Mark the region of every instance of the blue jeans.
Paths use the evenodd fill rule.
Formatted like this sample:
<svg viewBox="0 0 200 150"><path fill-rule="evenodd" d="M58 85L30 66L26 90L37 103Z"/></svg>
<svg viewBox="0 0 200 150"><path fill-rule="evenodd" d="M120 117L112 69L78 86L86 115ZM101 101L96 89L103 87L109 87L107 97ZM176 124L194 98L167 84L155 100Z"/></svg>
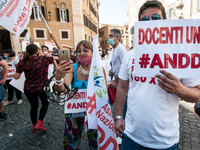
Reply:
<svg viewBox="0 0 200 150"><path fill-rule="evenodd" d="M4 90L3 85L0 84L0 103L3 103L4 99Z"/></svg>
<svg viewBox="0 0 200 150"><path fill-rule="evenodd" d="M138 144L128 137L127 135L123 134L122 144L121 146L121 150L162 150L160 149L156 149L145 147L141 145ZM161 149L164 150L178 150L178 144L179 143L175 144L171 147L166 149Z"/></svg>

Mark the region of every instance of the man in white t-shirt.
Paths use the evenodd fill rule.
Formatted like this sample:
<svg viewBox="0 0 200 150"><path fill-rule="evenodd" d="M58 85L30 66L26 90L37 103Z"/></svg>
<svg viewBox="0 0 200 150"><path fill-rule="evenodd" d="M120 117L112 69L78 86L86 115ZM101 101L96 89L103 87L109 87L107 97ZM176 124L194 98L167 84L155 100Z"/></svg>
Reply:
<svg viewBox="0 0 200 150"><path fill-rule="evenodd" d="M150 150L154 149L173 150L178 150L179 134L179 123L178 119L179 97L185 101L195 103L200 101L200 79L193 78L187 79L179 79L172 74L162 70L160 71L163 75L156 75L152 78L148 77L138 77L134 75L135 73L134 69L135 61L135 50L131 50L133 51L128 52L123 61L119 75L119 81L117 90L116 101L116 118L115 127L117 135L121 137L123 136L121 148L124 150ZM149 20L166 19L165 10L161 2L157 1L146 1L140 9L139 14L139 20ZM125 121L125 123L122 115L123 113L123 107L125 102L127 90L129 88L128 94L127 105L128 106Z"/></svg>
<svg viewBox="0 0 200 150"><path fill-rule="evenodd" d="M120 43L121 38L121 34L120 30L119 30L115 28L113 29L111 29L109 34L108 37L108 43L113 47L113 51L111 61L111 66L112 64L111 68L113 68L109 71L109 75L112 79L113 75L115 78L108 86L110 88L116 88L116 87L118 83L119 77L118 79L118 74L120 70L121 65L125 55L127 52L127 51L123 45L121 44Z"/></svg>

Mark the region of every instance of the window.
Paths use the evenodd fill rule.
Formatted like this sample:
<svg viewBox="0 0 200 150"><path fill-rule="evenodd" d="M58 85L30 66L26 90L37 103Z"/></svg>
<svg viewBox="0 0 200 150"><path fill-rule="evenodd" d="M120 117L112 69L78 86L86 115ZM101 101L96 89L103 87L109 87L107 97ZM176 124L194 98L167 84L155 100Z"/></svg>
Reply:
<svg viewBox="0 0 200 150"><path fill-rule="evenodd" d="M28 31L26 28L20 35L20 37L25 37L25 36Z"/></svg>
<svg viewBox="0 0 200 150"><path fill-rule="evenodd" d="M91 41L93 41L93 37L91 37Z"/></svg>
<svg viewBox="0 0 200 150"><path fill-rule="evenodd" d="M102 35L104 35L104 31L102 31Z"/></svg>
<svg viewBox="0 0 200 150"><path fill-rule="evenodd" d="M104 45L104 39L102 42L102 45Z"/></svg>
<svg viewBox="0 0 200 150"><path fill-rule="evenodd" d="M85 34L85 40L87 40L87 34Z"/></svg>
<svg viewBox="0 0 200 150"><path fill-rule="evenodd" d="M35 39L46 39L46 29L44 28L33 28L34 31L34 35Z"/></svg>
<svg viewBox="0 0 200 150"><path fill-rule="evenodd" d="M88 36L88 40L90 41L90 36Z"/></svg>
<svg viewBox="0 0 200 150"><path fill-rule="evenodd" d="M63 40L69 40L70 38L70 30L60 30L60 39Z"/></svg>
<svg viewBox="0 0 200 150"><path fill-rule="evenodd" d="M199 11L200 9L200 0L197 0L197 11Z"/></svg>
<svg viewBox="0 0 200 150"><path fill-rule="evenodd" d="M64 22L69 22L69 13L68 9L58 9L57 7L57 21Z"/></svg>
<svg viewBox="0 0 200 150"><path fill-rule="evenodd" d="M134 34L134 26L129 30L131 30L130 33L133 34Z"/></svg>
<svg viewBox="0 0 200 150"><path fill-rule="evenodd" d="M107 44L107 40L105 40L105 44Z"/></svg>
<svg viewBox="0 0 200 150"><path fill-rule="evenodd" d="M42 19L41 15L39 11L40 10L42 13L45 19L44 6L38 6L39 8L40 9L38 11L37 6L34 6L33 5L32 14L30 18L33 19L38 20L42 20Z"/></svg>

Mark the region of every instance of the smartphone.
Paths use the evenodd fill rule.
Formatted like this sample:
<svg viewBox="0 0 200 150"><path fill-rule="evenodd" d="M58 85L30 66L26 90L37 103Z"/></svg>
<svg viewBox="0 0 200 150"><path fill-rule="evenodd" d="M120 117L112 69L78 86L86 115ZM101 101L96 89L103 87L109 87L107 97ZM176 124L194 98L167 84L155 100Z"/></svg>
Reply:
<svg viewBox="0 0 200 150"><path fill-rule="evenodd" d="M70 60L70 51L67 49L59 49L58 52L59 60L60 62L64 60L67 60L68 63Z"/></svg>

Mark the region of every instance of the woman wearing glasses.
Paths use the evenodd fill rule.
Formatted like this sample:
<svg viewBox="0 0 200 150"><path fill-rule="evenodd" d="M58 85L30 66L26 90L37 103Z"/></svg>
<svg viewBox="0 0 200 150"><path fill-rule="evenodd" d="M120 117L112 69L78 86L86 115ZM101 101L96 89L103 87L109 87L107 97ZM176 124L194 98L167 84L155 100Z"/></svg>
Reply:
<svg viewBox="0 0 200 150"><path fill-rule="evenodd" d="M56 82L55 83L55 89L60 93L66 92L66 90L63 84L62 84L64 79L65 84L69 86L71 84L72 88L78 87L78 89L87 89L88 78L90 69L93 51L93 46L91 42L86 40L83 40L78 43L76 48L77 58L77 63L71 64L69 63L71 62L61 61L57 67L55 78ZM79 149L80 145L82 129L84 125L84 119L85 115L83 111L82 113L65 114L66 121L65 122L65 128L63 140L63 145L65 150L70 149ZM90 149L98 149L97 136L97 130L88 130L87 135L88 135L89 145Z"/></svg>

